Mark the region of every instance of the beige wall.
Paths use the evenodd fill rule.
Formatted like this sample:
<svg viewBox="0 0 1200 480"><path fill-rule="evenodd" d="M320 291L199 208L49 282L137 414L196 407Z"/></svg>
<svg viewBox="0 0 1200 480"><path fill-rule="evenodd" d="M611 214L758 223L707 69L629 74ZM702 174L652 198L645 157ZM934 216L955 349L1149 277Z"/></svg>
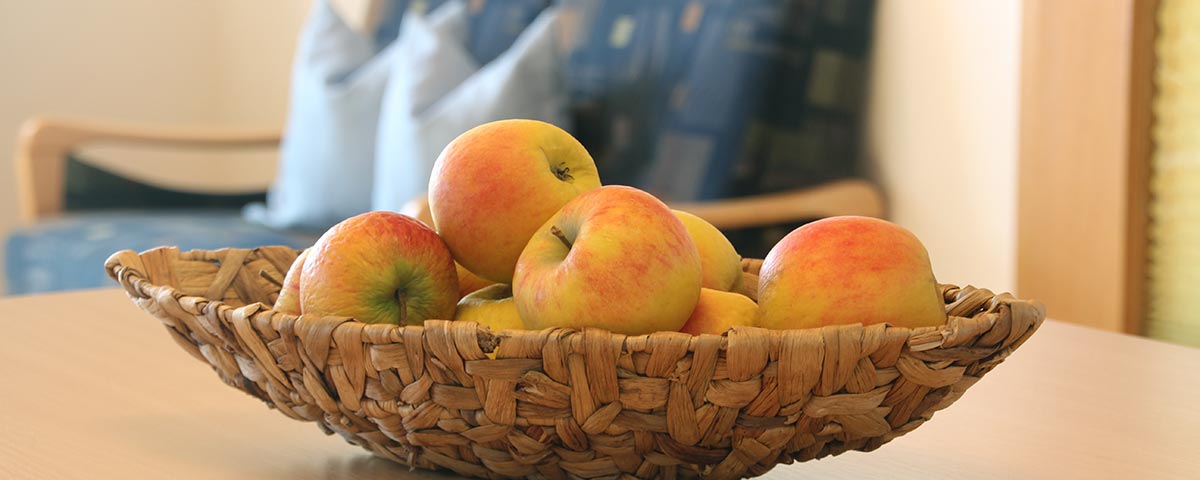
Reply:
<svg viewBox="0 0 1200 480"><path fill-rule="evenodd" d="M12 158L15 134L22 120L37 114L57 114L175 125L210 125L281 126L286 112L287 80L294 42L308 3L291 0L104 0L43 0L0 2L0 140L0 239L17 223ZM262 184L272 175L274 164L269 154L252 156L221 156L189 157L207 168L197 169L199 182L222 182L219 172L232 167L247 171L234 180L244 185ZM96 150L102 159L133 158L137 169L156 170L178 158L162 152L128 152L105 148Z"/></svg>
<svg viewBox="0 0 1200 480"><path fill-rule="evenodd" d="M914 231L929 249L936 274L941 282L974 285L1004 291L1015 289L1017 134L1021 1L949 0L881 0L878 11L869 126L870 153L876 176L887 192L892 219Z"/></svg>

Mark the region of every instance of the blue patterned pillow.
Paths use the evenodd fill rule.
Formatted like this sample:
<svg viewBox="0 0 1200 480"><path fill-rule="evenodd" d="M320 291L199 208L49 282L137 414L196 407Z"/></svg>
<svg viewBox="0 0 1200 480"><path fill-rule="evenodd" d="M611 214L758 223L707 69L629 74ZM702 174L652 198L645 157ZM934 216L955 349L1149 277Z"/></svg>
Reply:
<svg viewBox="0 0 1200 480"><path fill-rule="evenodd" d="M856 174L867 49L873 0L559 0L579 22L570 32L571 51L567 71L577 136L593 155L605 182L639 186L667 200L701 200L792 188Z"/></svg>
<svg viewBox="0 0 1200 480"><path fill-rule="evenodd" d="M561 58L554 39L562 18L560 9L552 8L542 11L532 24L522 30L511 46L493 60L482 66L468 47L468 35L459 29L443 27L445 15L427 20L411 17L406 20L397 44L407 55L395 62L380 121L372 208L378 210L399 210L405 203L426 190L433 164L443 148L458 135L479 124L509 118L528 118L546 121L569 129L569 121Z"/></svg>

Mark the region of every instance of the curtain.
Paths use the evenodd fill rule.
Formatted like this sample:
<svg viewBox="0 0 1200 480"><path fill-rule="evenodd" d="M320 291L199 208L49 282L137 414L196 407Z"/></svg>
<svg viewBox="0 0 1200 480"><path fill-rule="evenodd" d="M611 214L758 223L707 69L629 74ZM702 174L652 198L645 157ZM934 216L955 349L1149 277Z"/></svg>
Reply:
<svg viewBox="0 0 1200 480"><path fill-rule="evenodd" d="M1149 268L1149 303L1147 333L1151 337L1200 347L1200 311L1193 303L1200 298L1200 3L1193 0L1162 0L1158 14L1159 31L1156 41L1157 68L1155 74L1157 93L1153 104L1155 123L1153 134L1155 149L1152 159Z"/></svg>

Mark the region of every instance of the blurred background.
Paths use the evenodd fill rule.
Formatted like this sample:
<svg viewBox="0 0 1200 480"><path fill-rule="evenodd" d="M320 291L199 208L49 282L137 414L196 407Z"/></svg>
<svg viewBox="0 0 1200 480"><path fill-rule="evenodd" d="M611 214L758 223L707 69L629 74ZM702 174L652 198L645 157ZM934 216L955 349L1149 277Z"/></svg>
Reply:
<svg viewBox="0 0 1200 480"><path fill-rule="evenodd" d="M761 256L784 234L806 221L837 214L880 215L911 229L926 243L939 281L1009 292L1045 301L1051 318L1200 346L1200 317L1184 304L1200 288L1188 266L1196 263L1197 147L1196 71L1198 7L1183 1L781 0L506 0L209 0L50 0L0 3L0 235L7 238L0 291L23 294L111 285L100 266L114 250L172 244L188 248L248 247L280 243L303 247L339 219L370 209L398 210L423 192L432 162L445 142L473 125L500 118L538 118L561 125L589 147L606 182L636 185L719 224L745 256Z"/></svg>

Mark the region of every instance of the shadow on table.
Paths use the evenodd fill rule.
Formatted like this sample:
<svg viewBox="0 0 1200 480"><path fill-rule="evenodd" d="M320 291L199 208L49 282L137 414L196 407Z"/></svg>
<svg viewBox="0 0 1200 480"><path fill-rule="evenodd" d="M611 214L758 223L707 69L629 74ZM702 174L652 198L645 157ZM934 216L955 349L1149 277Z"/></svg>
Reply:
<svg viewBox="0 0 1200 480"><path fill-rule="evenodd" d="M452 480L465 478L451 473L435 472L417 469L410 471L408 467L385 459L368 454L361 454L336 458L327 458L324 462L322 476L313 468L317 465L308 464L291 471L280 471L277 476L274 472L263 472L267 476L256 476L262 479L275 479L318 478L332 480L350 479L361 480Z"/></svg>
<svg viewBox="0 0 1200 480"><path fill-rule="evenodd" d="M239 478L252 478L262 480L454 480L464 478L451 473L411 470L406 466L375 456L335 436L325 437L315 426L281 418L279 422L260 423L250 432L245 428L262 415L279 415L265 410L260 412L205 411L189 416L143 412L136 416L94 417L90 420L110 437L109 445L125 453L142 452L122 461L136 471L182 470L206 474L201 477L224 477L232 474Z"/></svg>

